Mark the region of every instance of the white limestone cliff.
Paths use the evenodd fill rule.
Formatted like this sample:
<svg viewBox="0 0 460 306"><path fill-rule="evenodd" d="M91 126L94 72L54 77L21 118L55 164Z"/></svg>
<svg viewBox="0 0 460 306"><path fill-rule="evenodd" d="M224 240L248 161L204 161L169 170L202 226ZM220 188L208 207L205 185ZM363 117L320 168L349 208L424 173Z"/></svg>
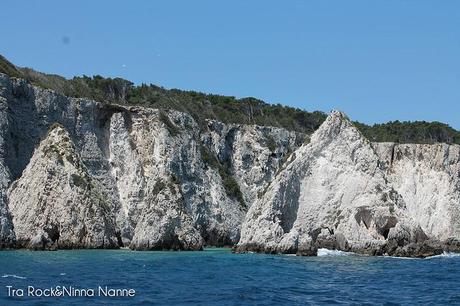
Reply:
<svg viewBox="0 0 460 306"><path fill-rule="evenodd" d="M34 151L46 137L50 126L57 122L67 131L91 179L98 184L100 193L107 202L115 224L117 237L122 246L145 248L145 240L153 248L156 240L166 249L169 245L153 231L160 229L152 226L150 231L136 226L139 222L149 227L146 217L162 220L170 225L175 224L173 232L178 235L167 234L171 237L169 247L176 248L177 244L176 237L183 237L184 243L194 249L204 244L219 246L235 244L239 239L241 223L258 187L252 189L251 179L267 183L270 176L264 167L269 164L271 174L276 172L287 151L294 149L296 136L282 129L240 126L242 138L251 141L252 134L244 137L246 131L263 129L263 135L276 141L270 146L277 156L272 158L266 142L259 145L255 139L245 152L257 158L261 150L268 156L263 163L257 163L243 170L238 170L239 146L235 140L226 139L222 130L228 130L224 124L221 131L207 127L200 127L190 115L178 112L139 107L128 107L102 104L94 101L66 97L31 85L22 80L0 75L0 118L6 127L0 138L4 145L0 151L0 160L4 160L5 172L3 176L6 188L14 181L22 178L24 170L30 162ZM159 200L153 191L160 181L177 187L182 197L174 197L167 193L160 196L171 200ZM221 149L219 153L229 157L221 161L210 145L209 137L214 131L225 139L212 138L218 143L224 142L229 145ZM159 215L155 216L151 206L161 206L159 212L175 214L179 209L184 212L184 218L163 218ZM13 227L9 225L8 208L6 202L3 216L5 233L14 234ZM164 192L173 190L167 187Z"/></svg>
<svg viewBox="0 0 460 306"><path fill-rule="evenodd" d="M129 248L140 250L159 250L164 249L187 250L200 250L205 243L199 232L193 225L192 218L187 211L182 195L178 186L170 181L159 180L152 190L147 191L147 197L149 201L139 217L131 243Z"/></svg>
<svg viewBox="0 0 460 306"><path fill-rule="evenodd" d="M410 144L374 143L374 147L386 169L390 182L406 202L408 212L420 224L422 228L429 236L443 241L460 237L460 146L444 144Z"/></svg>
<svg viewBox="0 0 460 306"><path fill-rule="evenodd" d="M118 245L109 205L102 196L96 182L91 178L77 153L68 133L59 125L50 130L49 134L36 150L29 164L20 179L14 182L8 191L9 205L13 220L14 228L18 245L35 249L64 248L112 248Z"/></svg>
<svg viewBox="0 0 460 306"><path fill-rule="evenodd" d="M274 177L280 166L293 148L297 147L308 137L305 135L300 135L281 128L253 125L231 124L224 124L215 120L208 120L208 132L201 136L203 141L222 163L228 163L231 171L238 182L244 198L244 201L250 206L255 202L258 196L271 181Z"/></svg>
<svg viewBox="0 0 460 306"><path fill-rule="evenodd" d="M315 135L304 135L273 127L223 123L211 119L201 126L188 114L170 110L105 104L85 99L69 98L0 73L0 248L17 247L42 248L91 247L128 247L141 250L172 249L198 250L205 245L217 246L234 245L239 241L238 251L257 251L314 255L318 246L372 254L392 254L398 256L425 256L439 252L441 248L459 250L459 145L370 144L341 112L333 112ZM68 177L77 174L85 178L87 189L76 186ZM85 214L87 207L100 207L105 209L96 210L97 219ZM51 154L43 154L43 147L59 148ZM64 159L58 152L74 157L76 164ZM70 214L65 203L73 203L70 207L79 213ZM91 232L82 231L81 227L86 221ZM60 127L49 132L56 122ZM67 230L60 231L64 223Z"/></svg>
<svg viewBox="0 0 460 306"><path fill-rule="evenodd" d="M15 236L11 219L11 215L8 208L8 203L7 190L9 183L9 175L7 172L7 170L0 161L0 248L6 248L14 246Z"/></svg>
<svg viewBox="0 0 460 306"><path fill-rule="evenodd" d="M8 203L7 190L11 182L11 175L6 163L6 154L8 145L6 142L6 137L8 130L8 105L5 97L6 93L5 94L6 89L0 86L0 248L6 248L14 246L15 238L11 216L8 207Z"/></svg>
<svg viewBox="0 0 460 306"><path fill-rule="evenodd" d="M297 149L287 161L285 168L277 175L260 199L249 210L242 228L241 238L236 250L243 251L258 251L274 253L287 253L314 254L318 247L327 247L373 254L391 253L411 243L422 242L428 238L407 212L404 200L388 182L385 172L381 169L378 157L370 144L341 112L334 111L312 136L310 142ZM400 235L406 235L408 239L400 245ZM394 245L387 244L388 240L399 241Z"/></svg>

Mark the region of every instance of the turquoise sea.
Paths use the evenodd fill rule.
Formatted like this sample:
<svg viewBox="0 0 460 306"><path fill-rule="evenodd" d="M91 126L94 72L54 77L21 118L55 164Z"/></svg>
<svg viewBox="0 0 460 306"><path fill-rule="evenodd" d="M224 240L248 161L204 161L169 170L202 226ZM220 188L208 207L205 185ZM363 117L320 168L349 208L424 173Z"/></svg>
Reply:
<svg viewBox="0 0 460 306"><path fill-rule="evenodd" d="M444 255L426 259L401 259L386 257L369 257L322 250L319 257L301 257L281 255L247 254L232 254L229 249L206 249L201 252L140 252L125 250L88 250L45 252L23 251L0 251L0 305L200 305L328 305L332 304L373 305L429 305L460 304L460 257L453 255ZM88 293L93 288L95 296L78 297L27 297L29 285L35 294L41 290L63 287L79 289ZM109 289L135 289L135 297L98 297L98 286ZM23 289L24 296L8 297L8 285L11 290Z"/></svg>

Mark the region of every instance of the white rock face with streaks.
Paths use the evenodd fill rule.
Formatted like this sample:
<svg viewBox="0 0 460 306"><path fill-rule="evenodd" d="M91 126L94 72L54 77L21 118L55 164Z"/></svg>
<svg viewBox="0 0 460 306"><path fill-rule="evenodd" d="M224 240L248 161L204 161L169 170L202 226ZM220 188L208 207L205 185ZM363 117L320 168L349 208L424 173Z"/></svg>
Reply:
<svg viewBox="0 0 460 306"><path fill-rule="evenodd" d="M82 163L68 134L62 127L54 127L36 150L29 164L20 179L13 183L9 190L9 206L13 218L14 228L18 245L36 249L61 248L112 248L118 245L109 205L102 196L96 182L93 181Z"/></svg>
<svg viewBox="0 0 460 306"><path fill-rule="evenodd" d="M222 163L227 165L237 181L243 194L245 204L249 207L255 202L260 194L272 180L283 162L293 148L297 148L304 140L306 136L297 134L281 128L260 126L256 125L224 124L214 120L208 120L208 132L202 136L203 141L218 158Z"/></svg>
<svg viewBox="0 0 460 306"><path fill-rule="evenodd" d="M239 239L239 229L245 210L236 199L229 197L222 185L222 179L215 169L204 163L201 156L201 145L197 126L193 119L187 115L177 112L162 113L157 110L138 108L130 108L129 112L114 114L111 120L110 137L110 160L120 197L122 212L118 216L125 241L131 241L134 231L145 234L145 230L134 230L144 210L151 211L151 205L178 205L184 207L183 212L207 242L214 245L233 244ZM158 191L152 191L162 185L178 185L181 197L168 196L164 204L156 199ZM188 220L179 224L190 224Z"/></svg>
<svg viewBox="0 0 460 306"><path fill-rule="evenodd" d="M460 237L460 146L444 144L409 144L375 143L373 145L385 166L391 183L398 192L405 200L409 214L419 223L424 231L431 237L442 240Z"/></svg>
<svg viewBox="0 0 460 306"><path fill-rule="evenodd" d="M204 243L217 246L235 244L239 239L241 223L255 193L251 188L251 176L255 181L262 180L267 184L269 175L265 174L265 162L236 172L240 149L234 140L218 152L231 157L225 160L219 160L208 141L212 129L201 129L190 115L174 111L161 111L149 108L106 105L84 99L69 98L31 85L23 81L0 74L0 165L4 166L4 171L0 175L0 181L4 183L4 194L13 181L22 179L24 169L30 164L34 151L46 136L52 123L60 123L68 133L92 181L96 183L102 198L106 199L116 230L116 235L124 246L145 248L146 243L136 244L140 241L148 241L149 248L156 248L155 241L162 247L168 248L165 236L171 237L171 247L175 249L178 244L175 238L182 237L184 242L181 246L191 245L190 241L197 242L192 248L197 248ZM269 156L270 173L276 172L281 162L283 152L287 152L293 144L291 133L284 130L256 127L264 130L264 135L276 140L272 150L278 154L275 159ZM0 211L2 246L15 238L8 207L8 197L4 196ZM168 230L164 237L151 232L156 229L145 219L147 215L168 225L175 230ZM256 140L244 151L256 157L260 154ZM155 216L151 206L160 205L158 214L172 212L169 217ZM154 192L159 182L176 187ZM243 135L250 127L241 126L240 138L250 140L252 136ZM180 198L168 194L179 187ZM268 156L267 143L259 147ZM229 143L226 139L213 138L218 143ZM152 229L146 230L137 226L139 222ZM196 239L196 233L189 227L189 223L202 238ZM24 187L24 192L35 193L37 190L28 190ZM229 130L223 124L222 130ZM179 214L181 218L170 217ZM161 196L162 200L157 199L157 194ZM29 185L33 189L37 186Z"/></svg>
<svg viewBox="0 0 460 306"><path fill-rule="evenodd" d="M11 216L8 207L8 203L7 190L10 183L10 175L8 170L5 166L3 160L0 160L0 248L4 248L12 246L15 240L15 235L13 229L13 225L11 220ZM2 138L0 136L0 151L3 146L2 142Z"/></svg>
<svg viewBox="0 0 460 306"><path fill-rule="evenodd" d="M115 113L112 117L110 123L109 154L109 159L111 167L111 174L115 179L117 189L121 206L118 209L116 215L117 224L120 229L123 243L129 245L132 238L141 212L145 205L145 200L146 177L138 155L133 144L128 130L125 125L124 113Z"/></svg>
<svg viewBox="0 0 460 306"><path fill-rule="evenodd" d="M427 237L444 240L459 237L459 146L370 144L341 113L334 112L310 140L310 144L302 144L310 137L278 128L253 125L226 124L209 119L206 126L199 126L191 116L181 112L103 104L91 100L70 98L0 74L0 247L60 248L71 247L109 247L128 246L134 249L199 249L205 244L214 246L231 245L239 241L241 225L249 208L238 249L244 250L314 254L317 247L335 248L375 254L390 253L401 256L423 256L432 254L434 248L423 244ZM47 132L54 123L62 124L61 132ZM84 177L83 181L70 179L74 175ZM43 147L54 148L45 155ZM88 207L102 208L94 211Z"/></svg>
<svg viewBox="0 0 460 306"><path fill-rule="evenodd" d="M9 185L9 175L8 171L1 161L0 163L0 248L5 248L13 246L15 240L15 236L11 219L11 216L8 207L7 189Z"/></svg>
<svg viewBox="0 0 460 306"><path fill-rule="evenodd" d="M8 206L7 190L11 182L11 174L6 164L7 160L6 156L7 152L8 144L6 143L8 130L8 106L7 99L5 98L7 89L1 86L0 87L0 248L6 248L14 245L15 239L11 217Z"/></svg>
<svg viewBox="0 0 460 306"><path fill-rule="evenodd" d="M144 250L172 249L179 250L200 250L205 242L199 232L195 228L192 219L186 209L184 200L181 194L178 186L170 182L166 183L162 180L159 180L153 190L147 191L147 197L149 200L138 219L133 238L130 245L131 249Z"/></svg>
<svg viewBox="0 0 460 306"><path fill-rule="evenodd" d="M155 117L160 113L152 111L146 115L142 109L133 109L131 113L117 113L112 116L110 126L110 139L109 144L112 173L116 180L121 204L121 210L117 212L117 222L121 230L123 242L134 249L201 249L204 242L199 232L195 229L190 212L185 205L177 177L170 170L167 158L175 156L171 153L162 152L161 142L168 138L168 132L162 125L161 121L147 120L148 116ZM130 130L127 121L131 124Z"/></svg>
<svg viewBox="0 0 460 306"><path fill-rule="evenodd" d="M352 250L362 252L381 252L388 237L398 237L402 229L409 232L410 237L424 238L419 228L406 214L404 201L387 182L384 171L380 168L378 157L369 143L341 112L332 112L325 122L312 136L309 144L304 145L294 152L287 162L287 166L276 177L267 189L263 197L250 208L243 225L241 239L238 245L238 250L243 251L251 250L269 252L313 254L318 246L329 246L345 250Z"/></svg>

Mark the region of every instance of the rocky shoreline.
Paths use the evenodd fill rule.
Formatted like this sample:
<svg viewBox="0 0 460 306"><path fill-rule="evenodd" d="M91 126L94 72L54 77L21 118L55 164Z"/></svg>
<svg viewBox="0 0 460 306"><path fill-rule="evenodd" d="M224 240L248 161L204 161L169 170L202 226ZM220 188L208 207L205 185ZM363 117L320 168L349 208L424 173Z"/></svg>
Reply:
<svg viewBox="0 0 460 306"><path fill-rule="evenodd" d="M262 244L240 244L236 245L232 248L232 252L237 253L253 253L276 254L293 254L299 256L317 256L318 250L323 249L347 252L363 255L372 256L387 256L413 258L425 258L443 254L444 253L460 253L460 247L458 241L453 244L448 241L441 242L441 241L427 239L423 241L406 243L402 241L392 240L383 243L379 242L375 243L369 242L359 245L349 246L346 241L342 244L335 241L328 240L324 241L316 241L298 246L295 248L288 249L268 247Z"/></svg>
<svg viewBox="0 0 460 306"><path fill-rule="evenodd" d="M392 157L390 165L383 163L374 148L380 144L373 144L363 137L344 114L334 111L312 136L310 142L301 146L290 159L286 168L282 170L272 182L263 196L250 207L242 227L241 239L235 249L236 252L245 252L290 253L304 255L314 255L319 247L372 255L384 255L408 257L425 257L441 254L443 250L454 245L440 242L446 237L446 230L453 242L458 229L457 210L458 203L456 197L441 205L451 207L447 213L451 213L437 226L444 226L442 235L435 235L439 228L421 227L424 221L433 222L433 218L439 218L436 214L430 215L430 210L424 210L422 205L407 203L394 184L396 170L395 164L403 158L404 154ZM458 185L458 177L453 177L451 183L454 193ZM436 212L441 209L432 204L431 210ZM422 156L415 161L421 162L426 157ZM435 158L443 158L447 155L439 155ZM433 167L430 159L427 166ZM447 163L438 161L438 165ZM433 202L438 205L443 201Z"/></svg>
<svg viewBox="0 0 460 306"><path fill-rule="evenodd" d="M134 250L200 250L205 246L233 245L236 252L284 253L313 256L322 248L372 255L385 255L409 257L426 257L440 254L444 251L457 252L460 247L460 146L444 144L425 145L413 144L372 143L363 136L343 113L333 111L319 129L310 136L268 126L226 124L210 119L203 128L187 113L130 106L108 105L85 99L70 98L29 84L24 81L0 74L0 249L23 248L38 250L129 247Z"/></svg>

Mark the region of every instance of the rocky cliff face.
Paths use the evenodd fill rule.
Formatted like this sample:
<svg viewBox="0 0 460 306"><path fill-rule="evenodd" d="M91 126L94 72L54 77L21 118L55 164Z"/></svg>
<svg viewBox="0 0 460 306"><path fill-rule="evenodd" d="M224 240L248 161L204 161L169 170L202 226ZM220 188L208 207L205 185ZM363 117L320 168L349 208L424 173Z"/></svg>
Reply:
<svg viewBox="0 0 460 306"><path fill-rule="evenodd" d="M323 247L374 254L407 254L407 248L414 248L414 245L422 244L429 239L407 209L405 201L389 182L378 156L371 145L341 112L333 112L311 138L311 142L302 146L291 155L285 167L275 178L266 191L262 198L251 207L244 222L240 241L237 248L238 251L259 251L273 253L287 253L314 254L317 248ZM419 255L440 252L425 244Z"/></svg>
<svg viewBox="0 0 460 306"><path fill-rule="evenodd" d="M6 143L8 132L8 109L6 99L3 95L5 94L5 89L0 86L0 247L5 248L14 246L15 238L11 217L8 207L7 189L11 182L11 176L10 171L7 165L7 158L6 158L9 145Z"/></svg>
<svg viewBox="0 0 460 306"><path fill-rule="evenodd" d="M281 129L240 125L228 125L210 121L207 127L200 127L191 116L175 111L162 111L148 108L107 105L83 99L70 98L28 84L24 81L0 74L0 122L2 126L0 137L0 205L0 240L3 247L15 242L15 246L38 247L32 241L45 241L45 248L62 247L109 247L128 246L134 249L199 249L205 244L218 246L235 244L239 239L241 223L256 194L268 183L289 151L293 151L304 136ZM56 122L67 135L88 179L97 187L97 193L107 206L107 220L113 228L107 236L100 228L100 237L105 237L102 245L99 240L86 239L84 243L71 240L64 242L65 234L59 233L59 239L47 232L49 227L55 228L55 220L47 220L37 225L33 215L48 216L49 210L59 210L70 194L84 198L88 202L78 209L95 204L71 184L66 185L61 181L71 172L67 166L60 169L58 155L43 155L37 148L49 145L49 141L60 142L48 135L51 126ZM41 206L46 199L55 203L46 208ZM45 175L50 167L57 173L52 177ZM44 191L38 181L46 181L48 190ZM25 232L34 227L34 237ZM245 169L238 166L245 158Z"/></svg>
<svg viewBox="0 0 460 306"><path fill-rule="evenodd" d="M229 168L230 173L234 176L242 192L244 203L251 205L272 180L280 167L293 149L299 147L308 137L308 136L273 127L240 125L232 124L225 124L212 120L208 120L208 132L202 135L202 140L206 147L219 159L220 163Z"/></svg>
<svg viewBox="0 0 460 306"><path fill-rule="evenodd" d="M212 120L200 125L188 114L175 111L129 106L108 105L84 99L69 98L0 74L0 248L23 247L38 249L69 248L106 248L127 247L140 250L174 249L197 250L206 245L218 246L238 244L236 250L313 255L322 247L373 254L391 254L399 256L425 256L439 253L442 246L449 245L449 249L459 249L459 171L460 147L443 144L431 145L373 144L363 137L342 113L333 112L313 135L304 135L278 128L252 125L228 124Z"/></svg>
<svg viewBox="0 0 460 306"><path fill-rule="evenodd" d="M442 240L446 240L460 237L460 145L436 144L432 145L422 144L409 144L375 143L374 146L384 166L390 182L407 203L407 209L412 217L418 221L425 232L431 237Z"/></svg>
<svg viewBox="0 0 460 306"><path fill-rule="evenodd" d="M12 184L8 192L9 206L12 215L17 246L37 249L60 248L112 248L118 245L115 228L109 202L103 197L97 182L91 178L77 153L68 133L61 126L55 126L35 151L31 160L20 178Z"/></svg>

